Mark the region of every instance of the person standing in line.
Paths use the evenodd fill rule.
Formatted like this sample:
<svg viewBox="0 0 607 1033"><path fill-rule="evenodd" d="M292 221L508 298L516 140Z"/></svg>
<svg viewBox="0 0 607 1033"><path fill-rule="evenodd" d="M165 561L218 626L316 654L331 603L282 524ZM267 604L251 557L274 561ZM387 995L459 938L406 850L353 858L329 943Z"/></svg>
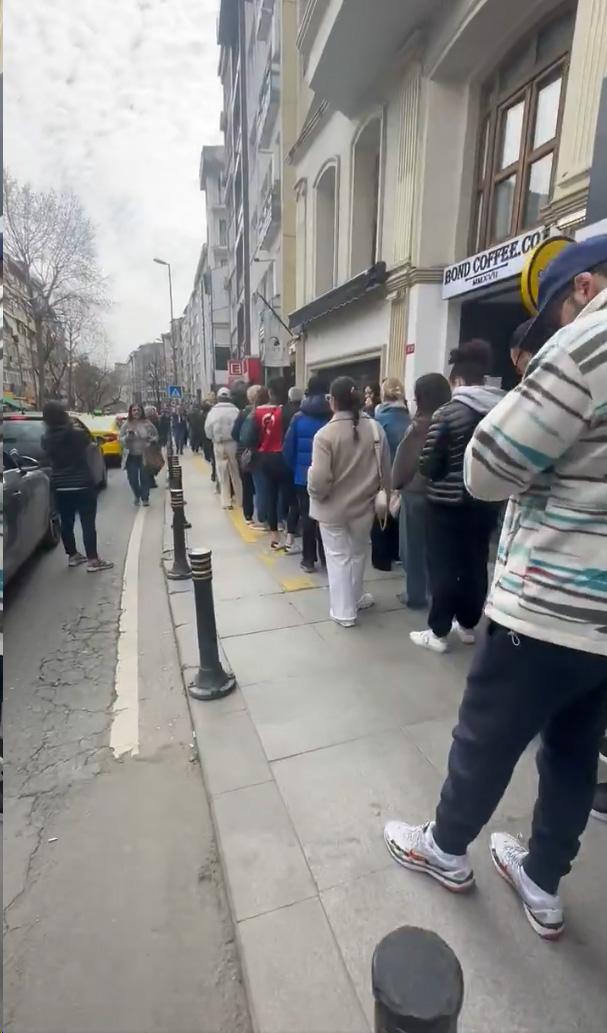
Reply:
<svg viewBox="0 0 607 1033"><path fill-rule="evenodd" d="M255 445L249 446L247 442L257 443L258 436L255 424L254 411L259 406L267 405L269 401L269 393L265 385L258 385L251 411L241 429L240 439L246 449L248 446L251 453L251 472L254 488L255 507L256 521L252 524L257 530L269 531L267 504L268 490L265 474L263 473Z"/></svg>
<svg viewBox="0 0 607 1033"><path fill-rule="evenodd" d="M330 401L333 417L314 437L311 464L308 473L308 489L310 497L310 515L319 522L326 557L330 599L330 618L346 629L356 624L358 612L375 604L372 595L363 592L364 572L374 511L374 500L381 487L390 495L391 469L389 449L384 430L361 412L361 398L355 383L350 377L339 377L330 386Z"/></svg>
<svg viewBox="0 0 607 1033"><path fill-rule="evenodd" d="M147 420L151 422L159 435L160 419L156 407L153 405L148 405L144 407L144 414ZM154 474L148 469L148 477L150 490L158 487Z"/></svg>
<svg viewBox="0 0 607 1033"><path fill-rule="evenodd" d="M496 527L500 507L492 502L480 501L471 497L464 484L463 469L465 449L478 423L505 395L499 388L485 386L484 381L491 364L491 346L484 340L470 340L451 353L452 370L451 374L452 398L434 413L419 462L419 470L427 480L427 558L432 600L426 630L410 632L413 643L439 653L448 651L448 634L454 629L464 644L474 644L476 626L481 616L487 593L490 537Z"/></svg>
<svg viewBox="0 0 607 1033"><path fill-rule="evenodd" d="M188 417L190 442L193 454L198 454L202 446L204 429L204 417L200 406L196 405L191 411Z"/></svg>
<svg viewBox="0 0 607 1033"><path fill-rule="evenodd" d="M283 439L283 425L282 421L284 390L284 381L279 377L269 383L269 403L263 405L257 404L253 413L253 418L245 444L249 447L256 449L256 466L261 472L267 492L266 500L267 514L270 530L270 549L275 550L283 549L287 552L295 552L294 535L297 525L298 513L293 497L294 491L291 473L282 455ZM288 513L286 542L282 544L278 529L278 512L281 491L285 500Z"/></svg>
<svg viewBox="0 0 607 1033"><path fill-rule="evenodd" d="M304 394L301 388L293 386L288 390L287 401L283 409L284 436L286 436L290 423L293 418L300 410Z"/></svg>
<svg viewBox="0 0 607 1033"><path fill-rule="evenodd" d="M171 432L171 418L167 408L163 406L158 423L159 444L161 448L167 448L169 436Z"/></svg>
<svg viewBox="0 0 607 1033"><path fill-rule="evenodd" d="M365 414L371 418L375 418L375 412L377 407L381 402L381 389L379 383L375 382L369 382L364 388L364 401L363 410Z"/></svg>
<svg viewBox="0 0 607 1033"><path fill-rule="evenodd" d="M127 419L123 423L120 430L120 441L123 447L128 453L125 465L128 481L133 492L135 505L149 506L150 479L145 464L145 454L150 445L158 440L158 433L152 422L145 417L143 408L139 403L134 403L129 407Z"/></svg>
<svg viewBox="0 0 607 1033"><path fill-rule="evenodd" d="M254 521L255 501L255 492L251 464L247 463L245 468L243 457L250 459L252 455L241 440L243 426L252 413L258 393L261 389L261 385L254 384L249 386L246 392L246 405L240 409L232 430L232 437L237 447L237 458L241 475L243 491L243 514L246 523L252 525Z"/></svg>
<svg viewBox="0 0 607 1033"><path fill-rule="evenodd" d="M188 423L184 406L180 406L173 415L172 420L172 426L173 436L175 443L175 448L178 455L183 455L185 445L187 441L188 433Z"/></svg>
<svg viewBox="0 0 607 1033"><path fill-rule="evenodd" d="M87 452L92 442L91 436L83 429L75 427L63 405L55 400L45 403L42 415L46 428L41 444L51 463L51 482L61 523L61 535L70 568L86 563L88 572L98 572L112 568L114 564L99 557L97 549L96 519L97 503L97 493L87 459ZM76 514L80 518L85 556L77 550L74 530Z"/></svg>
<svg viewBox="0 0 607 1033"><path fill-rule="evenodd" d="M288 427L283 446L283 455L293 475L302 523L303 554L301 568L308 573L313 573L318 558L323 566L325 562L324 550L317 521L310 516L310 502L307 486L308 472L312 459L313 440L317 432L330 420L332 415L331 408L327 399L328 385L321 376L313 375L310 379L305 397L301 403L300 410L293 417Z"/></svg>
<svg viewBox="0 0 607 1033"><path fill-rule="evenodd" d="M407 607L413 609L424 609L427 604L426 488L427 482L418 469L419 458L424 445L434 412L447 402L451 396L450 384L442 374L431 373L418 378L414 388L416 411L412 421L396 451L392 472L392 488L401 492L401 506L399 518L400 551L403 568L406 573L406 590L400 598Z"/></svg>
<svg viewBox="0 0 607 1033"><path fill-rule="evenodd" d="M499 544L493 585L486 607L488 624L470 670L449 757L448 771L434 819L423 826L389 821L384 834L389 852L400 865L428 874L452 891L461 892L475 885L467 849L493 815L523 751L538 734L541 738L537 759L539 786L528 847L511 835L495 831L490 838L490 855L498 872L514 890L534 931L547 940L555 939L564 931L564 910L558 893L560 880L571 870L591 810L600 800L596 785L597 759L607 719L607 234L566 246L545 268L539 283L538 324L558 330L531 361L521 384L502 399L477 426L465 454L465 483L471 495L488 503L510 499Z"/></svg>
<svg viewBox="0 0 607 1033"><path fill-rule="evenodd" d="M214 392L210 392L206 397L202 404L203 424L202 448L205 459L211 466L211 480L216 486L217 491L219 491L219 486L217 482L216 468L214 450L212 442L206 433L206 421L209 414L216 401L216 397Z"/></svg>
<svg viewBox="0 0 607 1033"><path fill-rule="evenodd" d="M411 422L409 412L406 404L403 384L397 377L385 378L381 386L381 401L375 410L375 418L384 430L389 445L391 461L393 462L398 446ZM372 564L375 569L390 572L393 563L400 558L398 521L388 512L384 528L376 518L371 533L372 555Z"/></svg>
<svg viewBox="0 0 607 1033"><path fill-rule="evenodd" d="M205 433L213 443L214 453L221 498L221 506L225 509L233 508L232 498L234 497L238 507L242 507L243 498L242 491L242 482L237 460L237 445L232 436L233 427L239 415L239 408L232 402L230 389L222 386L217 393L217 402L210 411L205 422Z"/></svg>

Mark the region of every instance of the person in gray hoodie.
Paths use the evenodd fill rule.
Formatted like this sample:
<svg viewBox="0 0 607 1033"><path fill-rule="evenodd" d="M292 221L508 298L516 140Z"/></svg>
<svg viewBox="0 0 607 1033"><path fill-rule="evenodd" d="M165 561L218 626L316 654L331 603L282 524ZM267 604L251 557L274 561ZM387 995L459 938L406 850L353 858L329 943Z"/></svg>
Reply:
<svg viewBox="0 0 607 1033"><path fill-rule="evenodd" d="M452 371L450 378L453 397L434 413L419 462L419 471L427 480L427 560L432 601L426 630L410 633L411 640L417 645L441 653L448 649L448 636L453 627L463 643L474 644L474 630L481 616L488 589L488 560L490 539L498 521L499 505L478 501L469 494L464 483L464 453L478 423L504 396L504 392L483 382L491 367L491 346L487 341L474 339L463 344L451 354Z"/></svg>

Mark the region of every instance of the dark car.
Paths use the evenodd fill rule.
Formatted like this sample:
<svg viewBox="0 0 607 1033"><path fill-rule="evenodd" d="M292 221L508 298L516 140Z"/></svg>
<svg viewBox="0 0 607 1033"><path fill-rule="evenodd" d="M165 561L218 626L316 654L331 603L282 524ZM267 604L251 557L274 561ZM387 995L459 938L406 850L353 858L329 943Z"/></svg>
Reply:
<svg viewBox="0 0 607 1033"><path fill-rule="evenodd" d="M33 458L50 476L50 464L42 446L42 438L46 429L41 413L4 413L3 426L4 450L10 453L13 449L21 456ZM102 440L92 436L82 420L72 414L71 419L75 426L85 431L94 447L91 451L91 465L94 475L96 487L101 489L107 487L107 471L100 445Z"/></svg>
<svg viewBox="0 0 607 1033"><path fill-rule="evenodd" d="M9 454L6 450L3 455L3 469L0 487L0 503L2 511L2 528L4 559L4 582L8 582L17 570L39 546L52 550L60 541L60 522L52 504L50 479L34 459Z"/></svg>

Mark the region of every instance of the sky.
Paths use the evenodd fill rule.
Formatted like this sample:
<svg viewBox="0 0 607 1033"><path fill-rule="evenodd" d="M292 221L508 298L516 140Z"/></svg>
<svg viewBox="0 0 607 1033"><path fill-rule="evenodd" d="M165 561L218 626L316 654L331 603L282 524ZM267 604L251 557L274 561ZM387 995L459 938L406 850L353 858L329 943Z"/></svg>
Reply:
<svg viewBox="0 0 607 1033"><path fill-rule="evenodd" d="M200 191L198 175L201 146L221 142L219 127L221 93L217 70L216 22L219 0L29 0L5 5L4 116L5 164L17 178L40 188L70 186L76 191L97 229L98 256L103 271L109 278L113 306L105 321L114 360L124 360L137 345L153 339L169 328L168 270L152 262L155 256L171 262L176 316L180 314L188 300L205 231L204 196Z"/></svg>

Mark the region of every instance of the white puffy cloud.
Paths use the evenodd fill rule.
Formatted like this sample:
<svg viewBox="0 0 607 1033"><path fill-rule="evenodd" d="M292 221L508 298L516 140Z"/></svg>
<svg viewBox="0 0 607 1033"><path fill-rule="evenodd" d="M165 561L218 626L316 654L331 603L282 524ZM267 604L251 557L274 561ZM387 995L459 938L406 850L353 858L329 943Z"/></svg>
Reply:
<svg viewBox="0 0 607 1033"><path fill-rule="evenodd" d="M221 94L217 71L216 21L219 0L31 0L5 9L7 47L5 53L5 153L8 166L19 178L39 187L71 185L97 226L100 262L111 279L114 306L106 321L116 358L125 358L131 349L169 328L167 272L151 260L157 256L172 262L176 314L180 313L188 299L204 233L204 199L199 190L198 171L201 145L220 142L219 121Z"/></svg>

